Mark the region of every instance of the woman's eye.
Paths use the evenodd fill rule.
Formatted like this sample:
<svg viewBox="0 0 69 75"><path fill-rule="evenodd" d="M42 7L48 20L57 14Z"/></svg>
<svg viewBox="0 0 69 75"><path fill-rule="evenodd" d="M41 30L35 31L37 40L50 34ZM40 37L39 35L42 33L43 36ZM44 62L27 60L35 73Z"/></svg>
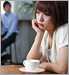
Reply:
<svg viewBox="0 0 69 75"><path fill-rule="evenodd" d="M35 13L39 14L41 12L38 11Z"/></svg>
<svg viewBox="0 0 69 75"><path fill-rule="evenodd" d="M41 12L38 10L36 10L36 13L39 14Z"/></svg>
<svg viewBox="0 0 69 75"><path fill-rule="evenodd" d="M47 10L44 14L48 16L49 16L49 12Z"/></svg>

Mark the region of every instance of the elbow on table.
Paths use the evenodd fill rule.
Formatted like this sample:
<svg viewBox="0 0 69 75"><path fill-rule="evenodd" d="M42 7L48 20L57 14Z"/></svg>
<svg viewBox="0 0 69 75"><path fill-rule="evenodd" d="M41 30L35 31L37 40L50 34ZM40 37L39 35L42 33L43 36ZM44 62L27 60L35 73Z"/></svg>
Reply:
<svg viewBox="0 0 69 75"><path fill-rule="evenodd" d="M68 67L63 67L59 69L58 73L61 74L67 74L68 71Z"/></svg>
<svg viewBox="0 0 69 75"><path fill-rule="evenodd" d="M62 74L67 74L67 71L65 70L61 70L57 73Z"/></svg>

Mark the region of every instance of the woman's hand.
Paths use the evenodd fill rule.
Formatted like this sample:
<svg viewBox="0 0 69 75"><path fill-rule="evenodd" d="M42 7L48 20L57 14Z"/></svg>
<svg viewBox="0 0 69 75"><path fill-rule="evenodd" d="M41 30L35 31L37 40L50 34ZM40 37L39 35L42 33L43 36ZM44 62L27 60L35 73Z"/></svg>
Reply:
<svg viewBox="0 0 69 75"><path fill-rule="evenodd" d="M48 62L47 58L45 57L47 56L42 56L40 59L41 64L43 62Z"/></svg>
<svg viewBox="0 0 69 75"><path fill-rule="evenodd" d="M47 69L48 63L47 62L43 62L38 66L41 68L42 68L46 70Z"/></svg>
<svg viewBox="0 0 69 75"><path fill-rule="evenodd" d="M39 25L36 20L37 19L33 19L32 22L32 28L38 33L44 33L45 29L44 29L43 25Z"/></svg>

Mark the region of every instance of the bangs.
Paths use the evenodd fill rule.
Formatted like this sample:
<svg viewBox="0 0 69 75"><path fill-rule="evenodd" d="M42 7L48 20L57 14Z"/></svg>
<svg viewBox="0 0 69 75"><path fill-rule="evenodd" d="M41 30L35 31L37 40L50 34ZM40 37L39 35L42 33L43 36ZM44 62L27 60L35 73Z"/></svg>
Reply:
<svg viewBox="0 0 69 75"><path fill-rule="evenodd" d="M40 2L38 3L37 1L36 9L40 10L41 11L47 11L48 10L48 6L45 6L47 5L43 3L45 2Z"/></svg>
<svg viewBox="0 0 69 75"><path fill-rule="evenodd" d="M37 9L47 15L50 16L52 12L52 8L53 10L52 6L54 6L54 5L53 1L40 1L36 3L36 12L37 10Z"/></svg>

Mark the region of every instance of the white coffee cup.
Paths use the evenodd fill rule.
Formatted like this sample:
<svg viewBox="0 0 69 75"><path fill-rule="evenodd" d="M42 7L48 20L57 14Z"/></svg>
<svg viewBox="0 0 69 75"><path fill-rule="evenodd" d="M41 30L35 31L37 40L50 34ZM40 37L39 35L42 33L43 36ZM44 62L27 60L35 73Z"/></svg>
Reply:
<svg viewBox="0 0 69 75"><path fill-rule="evenodd" d="M33 70L39 67L40 61L40 60L31 59L29 60L24 60L23 63L24 67L25 65L25 69L32 70Z"/></svg>

